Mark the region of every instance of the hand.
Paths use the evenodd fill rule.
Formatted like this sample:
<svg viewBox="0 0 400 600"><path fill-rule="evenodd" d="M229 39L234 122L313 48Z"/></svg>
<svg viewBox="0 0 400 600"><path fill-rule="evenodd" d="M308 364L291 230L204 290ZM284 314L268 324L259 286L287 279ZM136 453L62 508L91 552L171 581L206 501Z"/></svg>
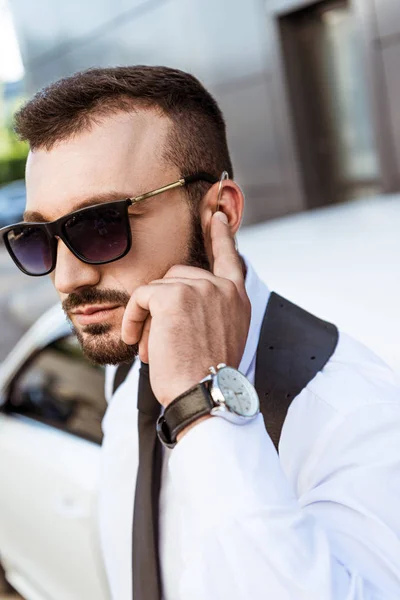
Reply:
<svg viewBox="0 0 400 600"><path fill-rule="evenodd" d="M235 368L239 366L247 338L251 312L250 302L246 293L241 262L235 248L233 235L223 213L216 213L211 220L211 237L214 262L213 273L198 268L179 265L172 267L161 280L157 280L136 289L127 305L122 322L122 339L128 344L139 343L139 355L142 361L150 364L150 376L152 389L159 402L165 407L175 398L197 383L208 374L209 367L223 362Z"/></svg>

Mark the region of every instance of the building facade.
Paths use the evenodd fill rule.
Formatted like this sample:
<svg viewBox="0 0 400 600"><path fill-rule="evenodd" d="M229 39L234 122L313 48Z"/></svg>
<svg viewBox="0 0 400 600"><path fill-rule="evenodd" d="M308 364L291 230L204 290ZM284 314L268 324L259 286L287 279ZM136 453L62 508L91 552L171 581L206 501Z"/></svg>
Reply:
<svg viewBox="0 0 400 600"><path fill-rule="evenodd" d="M371 194L400 190L400 75L397 66L400 59L400 2L396 0L199 0L99 0L95 2L39 0L9 0L25 66L27 93L31 93L55 79L89 67L129 64L162 64L190 71L202 81L219 101L226 117L236 180L244 189L247 201L245 222L250 223Z"/></svg>

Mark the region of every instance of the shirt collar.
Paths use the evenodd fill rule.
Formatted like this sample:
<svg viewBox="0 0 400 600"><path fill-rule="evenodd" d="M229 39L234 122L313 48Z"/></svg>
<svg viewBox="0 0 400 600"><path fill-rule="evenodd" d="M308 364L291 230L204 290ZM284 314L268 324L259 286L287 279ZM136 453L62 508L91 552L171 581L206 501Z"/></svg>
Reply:
<svg viewBox="0 0 400 600"><path fill-rule="evenodd" d="M261 328L267 304L269 300L270 292L267 286L259 277L246 257L242 256L246 266L246 270L245 288L251 304L251 318L249 330L244 352L239 367L239 371L247 376L256 354Z"/></svg>

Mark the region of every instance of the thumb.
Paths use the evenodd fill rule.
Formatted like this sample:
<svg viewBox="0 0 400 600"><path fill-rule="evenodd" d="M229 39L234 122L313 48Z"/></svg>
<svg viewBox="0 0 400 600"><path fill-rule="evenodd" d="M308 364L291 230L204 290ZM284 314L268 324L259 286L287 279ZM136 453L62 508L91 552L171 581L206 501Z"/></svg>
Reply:
<svg viewBox="0 0 400 600"><path fill-rule="evenodd" d="M139 357L142 362L149 363L149 341L151 322L152 318L149 314L144 323L142 334L140 340L138 344L139 352Z"/></svg>
<svg viewBox="0 0 400 600"><path fill-rule="evenodd" d="M235 247L235 240L228 222L227 216L221 211L217 211L213 216L211 222L211 236L213 260L213 272L215 276L231 280L237 287L242 288L244 284L244 278L240 259Z"/></svg>

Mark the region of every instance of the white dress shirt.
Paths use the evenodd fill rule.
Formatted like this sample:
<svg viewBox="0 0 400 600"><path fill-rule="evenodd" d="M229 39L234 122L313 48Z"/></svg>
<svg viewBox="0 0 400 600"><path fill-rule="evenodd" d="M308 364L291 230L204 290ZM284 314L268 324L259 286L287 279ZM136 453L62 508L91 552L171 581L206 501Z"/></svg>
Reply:
<svg viewBox="0 0 400 600"><path fill-rule="evenodd" d="M283 427L278 455L266 431L261 414L247 426L237 426L220 418L212 418L197 425L171 450L164 452L160 506L160 555L164 600L400 600L400 383L398 378L373 352L340 331L337 348L328 363L293 401ZM132 522L138 457L137 413L138 360L110 401L104 420L103 464L99 506L102 548L113 600L132 600L131 565ZM254 383L256 349L269 292L248 263L246 287L252 306L252 317L246 347L239 369ZM110 400L115 366L106 368L106 395Z"/></svg>

